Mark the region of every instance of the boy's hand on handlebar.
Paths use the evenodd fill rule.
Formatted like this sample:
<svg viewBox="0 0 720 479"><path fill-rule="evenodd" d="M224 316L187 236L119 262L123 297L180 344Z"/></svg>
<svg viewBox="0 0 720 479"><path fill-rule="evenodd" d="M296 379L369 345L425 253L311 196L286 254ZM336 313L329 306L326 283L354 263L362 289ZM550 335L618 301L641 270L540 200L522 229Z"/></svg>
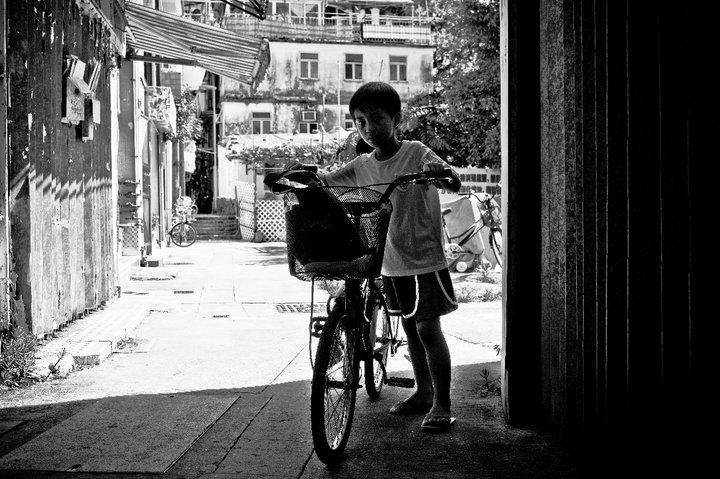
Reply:
<svg viewBox="0 0 720 479"><path fill-rule="evenodd" d="M439 163L426 163L423 167L423 172L428 173L430 176L438 178L438 181L443 189L453 192L457 192L460 188L461 184L459 177L451 168L447 168L446 166Z"/></svg>

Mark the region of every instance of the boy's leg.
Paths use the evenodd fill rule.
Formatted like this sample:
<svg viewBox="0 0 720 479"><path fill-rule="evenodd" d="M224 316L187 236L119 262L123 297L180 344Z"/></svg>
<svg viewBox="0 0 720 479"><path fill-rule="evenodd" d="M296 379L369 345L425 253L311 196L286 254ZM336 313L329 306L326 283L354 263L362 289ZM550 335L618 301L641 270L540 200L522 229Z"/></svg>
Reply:
<svg viewBox="0 0 720 479"><path fill-rule="evenodd" d="M417 329L416 322L411 319L406 319L402 318L402 323L406 335L408 351L411 361L416 384L416 391L405 402L425 406L426 404L429 411L434 396L432 376L428 366L426 351Z"/></svg>
<svg viewBox="0 0 720 479"><path fill-rule="evenodd" d="M433 406L427 416L449 416L451 405L450 395L451 373L451 359L448 346L441 328L440 317L424 320L416 323L417 334L422 343L423 350L427 360L426 364L428 373L431 379L434 393L433 398Z"/></svg>

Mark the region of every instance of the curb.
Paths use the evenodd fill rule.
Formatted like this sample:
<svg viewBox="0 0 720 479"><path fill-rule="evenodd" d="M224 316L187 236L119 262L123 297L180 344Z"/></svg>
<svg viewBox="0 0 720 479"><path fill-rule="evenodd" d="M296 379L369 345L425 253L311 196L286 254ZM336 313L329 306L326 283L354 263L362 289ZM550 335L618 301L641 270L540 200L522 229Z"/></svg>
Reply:
<svg viewBox="0 0 720 479"><path fill-rule="evenodd" d="M57 336L45 345L38 348L34 371L38 376L45 377L51 374L62 377L79 368L98 365L113 353L118 342L123 339L143 321L149 313L147 305L132 304L132 300L123 300L117 298L104 308L75 321L69 330L57 332Z"/></svg>

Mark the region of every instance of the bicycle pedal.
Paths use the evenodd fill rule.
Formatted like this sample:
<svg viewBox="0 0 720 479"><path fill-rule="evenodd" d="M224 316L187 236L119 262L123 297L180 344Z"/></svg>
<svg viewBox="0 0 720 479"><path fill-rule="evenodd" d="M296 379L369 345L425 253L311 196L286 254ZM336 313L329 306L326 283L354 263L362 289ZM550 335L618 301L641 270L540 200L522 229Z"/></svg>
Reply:
<svg viewBox="0 0 720 479"><path fill-rule="evenodd" d="M312 325L311 336L317 338L321 337L323 327L328 318L325 317L316 317L312 319Z"/></svg>
<svg viewBox="0 0 720 479"><path fill-rule="evenodd" d="M415 382L414 378L393 377L389 377L385 380L387 385L397 387L412 388L415 386Z"/></svg>

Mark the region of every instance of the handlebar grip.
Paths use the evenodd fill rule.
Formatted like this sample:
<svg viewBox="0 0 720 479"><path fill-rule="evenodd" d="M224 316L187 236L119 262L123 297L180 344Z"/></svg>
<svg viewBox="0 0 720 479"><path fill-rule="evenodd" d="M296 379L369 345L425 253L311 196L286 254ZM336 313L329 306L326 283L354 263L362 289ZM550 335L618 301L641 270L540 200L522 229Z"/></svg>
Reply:
<svg viewBox="0 0 720 479"><path fill-rule="evenodd" d="M301 167L302 170L311 172L316 173L318 172L319 168L317 164L302 164Z"/></svg>
<svg viewBox="0 0 720 479"><path fill-rule="evenodd" d="M428 172L423 172L426 177L430 179L447 179L452 178L452 170L449 168L445 168L438 171L432 172L426 171Z"/></svg>

